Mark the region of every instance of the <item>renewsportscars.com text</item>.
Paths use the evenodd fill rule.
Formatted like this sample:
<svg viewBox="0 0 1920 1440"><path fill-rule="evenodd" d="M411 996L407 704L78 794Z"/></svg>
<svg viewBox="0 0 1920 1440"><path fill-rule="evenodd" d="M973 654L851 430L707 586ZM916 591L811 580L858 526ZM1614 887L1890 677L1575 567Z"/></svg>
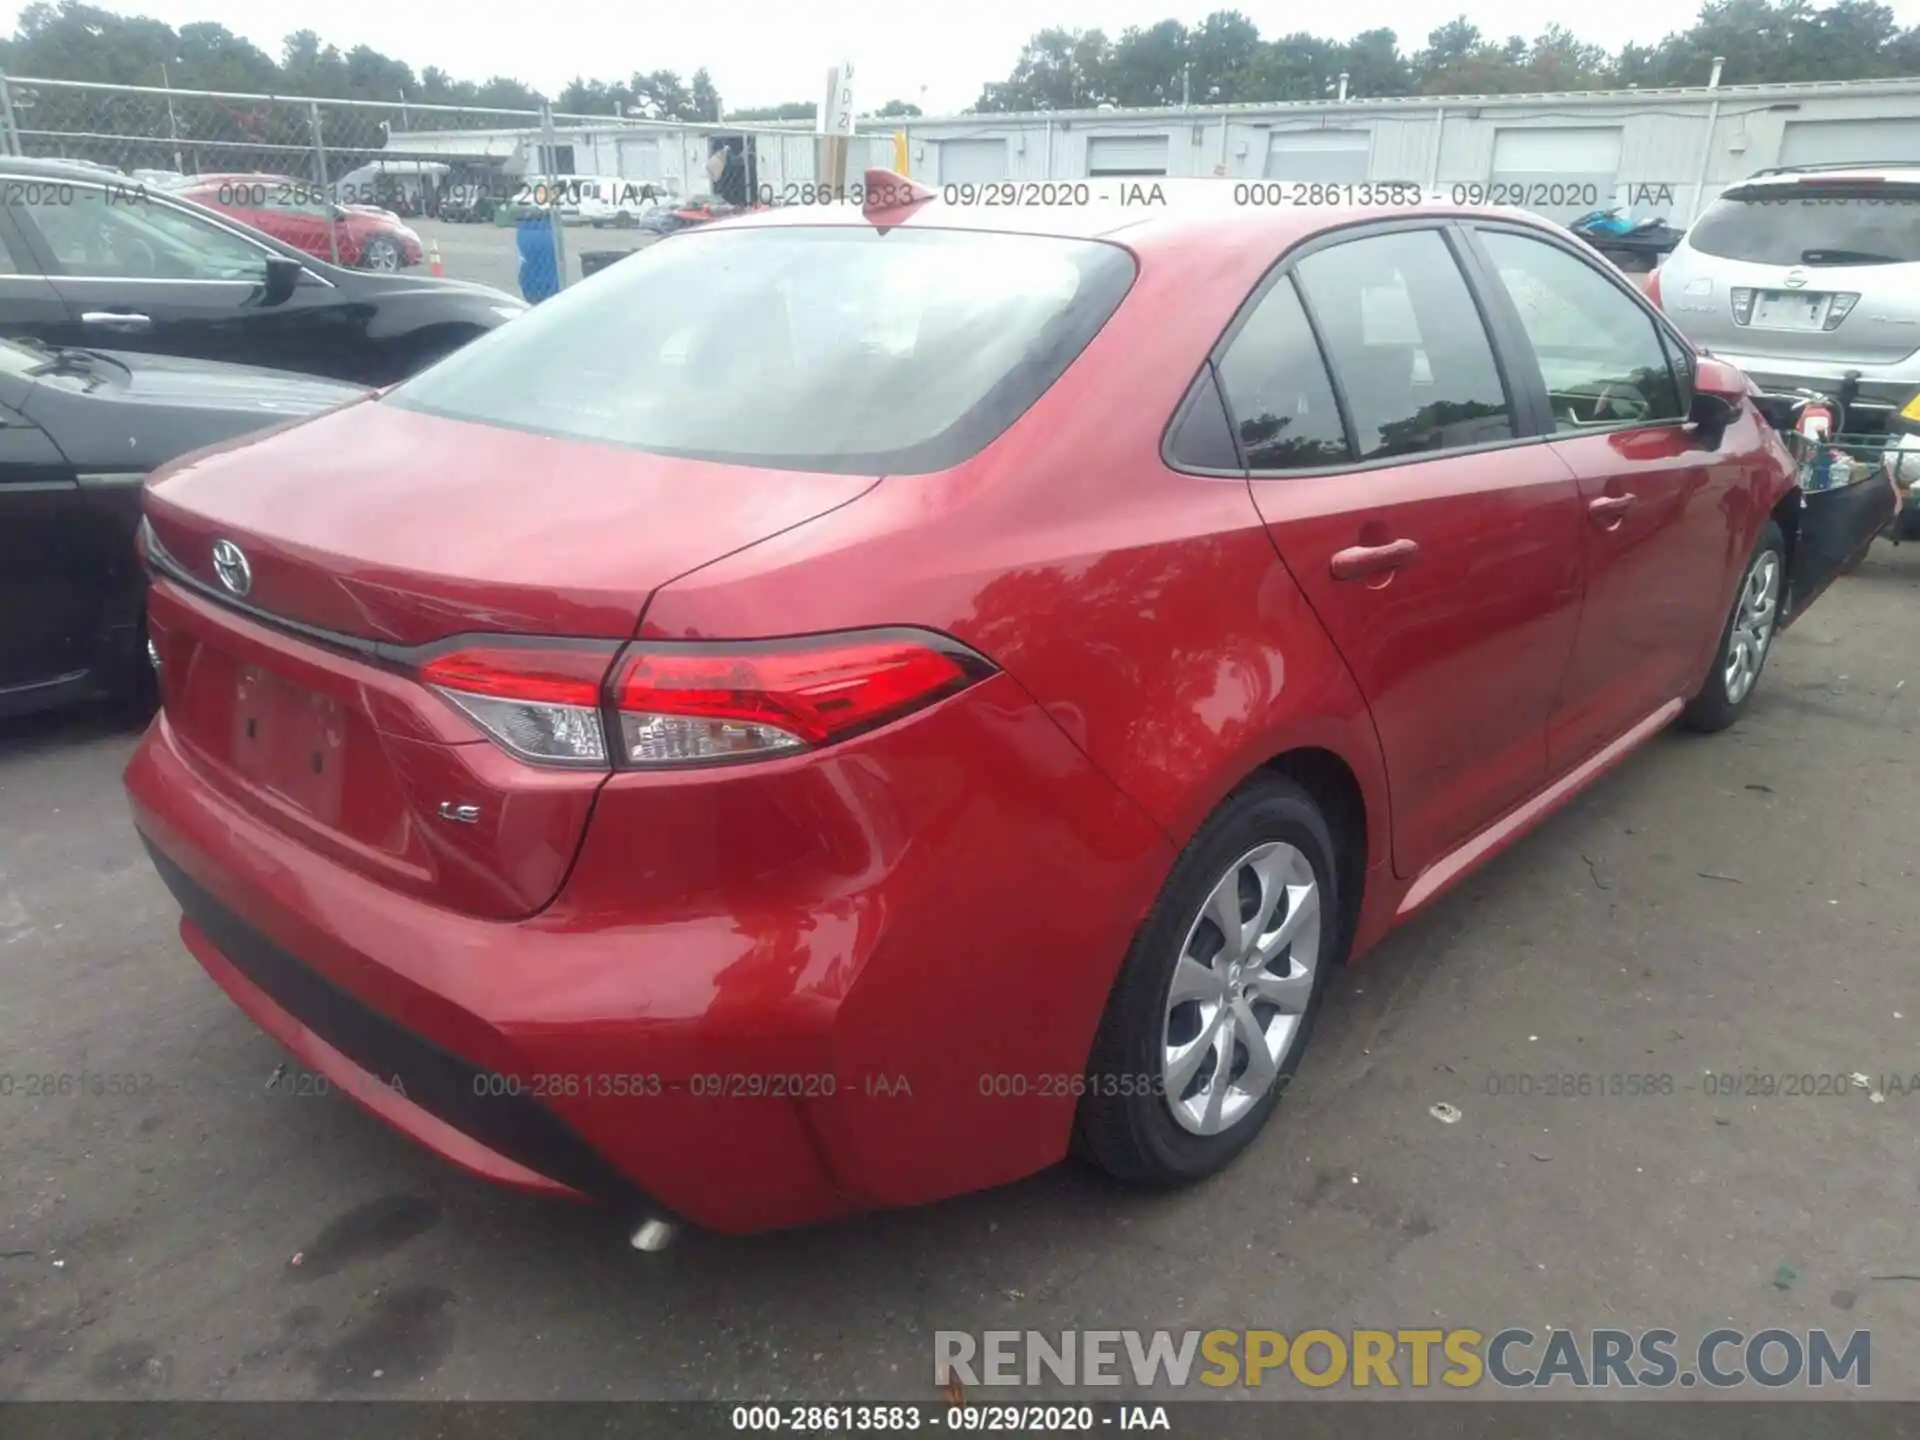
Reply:
<svg viewBox="0 0 1920 1440"><path fill-rule="evenodd" d="M1307 1387L1414 1388L1685 1388L1870 1386L1871 1336L1863 1330L1838 1339L1824 1331L1714 1329L1689 1344L1671 1329L1534 1330L1516 1326L1489 1333L1470 1329L1310 1329L1291 1334L1275 1330L1137 1331L1132 1330L935 1332L935 1385L993 1386L1233 1386L1298 1385Z"/></svg>

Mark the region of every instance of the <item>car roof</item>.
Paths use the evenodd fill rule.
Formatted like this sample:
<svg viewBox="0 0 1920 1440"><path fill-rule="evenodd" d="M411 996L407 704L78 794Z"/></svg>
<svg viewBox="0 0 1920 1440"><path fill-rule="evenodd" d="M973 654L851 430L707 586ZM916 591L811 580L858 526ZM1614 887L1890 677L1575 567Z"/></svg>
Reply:
<svg viewBox="0 0 1920 1440"><path fill-rule="evenodd" d="M276 172L205 172L185 177L190 188L210 184L237 181L285 181L290 183L309 184L294 177Z"/></svg>
<svg viewBox="0 0 1920 1440"><path fill-rule="evenodd" d="M1788 187L1800 184L1829 184L1853 181L1870 183L1886 182L1911 184L1920 183L1920 165L1902 161L1852 162L1840 164L1774 167L1758 171L1744 180L1735 182L1728 188L1742 188L1750 186L1777 186Z"/></svg>
<svg viewBox="0 0 1920 1440"><path fill-rule="evenodd" d="M1514 221L1562 238L1571 232L1537 215L1510 207L1468 206L1426 201L1392 207L1249 206L1233 202L1233 187L1222 185L1216 198L1184 199L1158 206L1120 203L1073 206L1006 206L949 204L933 198L898 216L881 211L879 221L893 227L1027 234L1060 238L1116 241L1137 252L1202 255L1254 246L1270 249L1274 255L1313 235L1370 222L1418 218L1497 219ZM754 227L862 225L876 223L852 204L819 206L788 205L726 217L701 231Z"/></svg>
<svg viewBox="0 0 1920 1440"><path fill-rule="evenodd" d="M26 174L96 181L116 176L124 180L132 179L125 172L101 164L71 160L13 156L0 156L0 173Z"/></svg>

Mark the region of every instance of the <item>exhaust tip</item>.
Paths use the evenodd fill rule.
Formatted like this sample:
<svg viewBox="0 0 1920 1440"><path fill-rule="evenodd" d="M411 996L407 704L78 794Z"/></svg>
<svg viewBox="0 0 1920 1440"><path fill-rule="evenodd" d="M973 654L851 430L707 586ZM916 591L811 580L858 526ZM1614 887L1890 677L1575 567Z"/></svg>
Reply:
<svg viewBox="0 0 1920 1440"><path fill-rule="evenodd" d="M630 1234L630 1244L633 1249L647 1253L657 1253L668 1248L679 1234L680 1226L664 1220L651 1218L640 1223Z"/></svg>

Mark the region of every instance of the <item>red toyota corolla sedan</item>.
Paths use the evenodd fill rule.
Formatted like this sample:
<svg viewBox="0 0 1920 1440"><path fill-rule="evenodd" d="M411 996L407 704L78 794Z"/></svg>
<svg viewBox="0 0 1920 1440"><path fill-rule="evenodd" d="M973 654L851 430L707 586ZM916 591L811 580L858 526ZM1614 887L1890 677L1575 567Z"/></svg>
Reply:
<svg viewBox="0 0 1920 1440"><path fill-rule="evenodd" d="M513 1185L743 1233L1011 1182L1076 1151L1129 1182L1168 1185L1215 1172L1256 1137L1301 1058L1328 975L1676 719L1718 730L1748 705L1773 638L1885 521L1893 497L1878 483L1806 497L1737 370L1695 353L1622 277L1557 228L1503 211L1011 212L916 202L869 213L796 207L674 235L374 399L179 462L150 482L144 542L164 706L126 772L136 825L181 905L185 946L257 1023L377 1114L467 1170Z"/></svg>

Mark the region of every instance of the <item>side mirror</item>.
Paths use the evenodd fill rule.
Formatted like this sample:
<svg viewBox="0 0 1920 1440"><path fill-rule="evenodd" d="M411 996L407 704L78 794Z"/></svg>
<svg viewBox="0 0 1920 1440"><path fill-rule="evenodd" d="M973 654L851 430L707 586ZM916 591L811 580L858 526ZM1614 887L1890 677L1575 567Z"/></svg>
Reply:
<svg viewBox="0 0 1920 1440"><path fill-rule="evenodd" d="M273 255L266 258L266 277L262 302L266 307L283 303L292 296L301 276L305 273L305 267L299 262L284 256Z"/></svg>
<svg viewBox="0 0 1920 1440"><path fill-rule="evenodd" d="M1736 367L1711 355L1695 356L1688 422L1704 429L1719 429L1731 423L1752 391L1746 375Z"/></svg>

